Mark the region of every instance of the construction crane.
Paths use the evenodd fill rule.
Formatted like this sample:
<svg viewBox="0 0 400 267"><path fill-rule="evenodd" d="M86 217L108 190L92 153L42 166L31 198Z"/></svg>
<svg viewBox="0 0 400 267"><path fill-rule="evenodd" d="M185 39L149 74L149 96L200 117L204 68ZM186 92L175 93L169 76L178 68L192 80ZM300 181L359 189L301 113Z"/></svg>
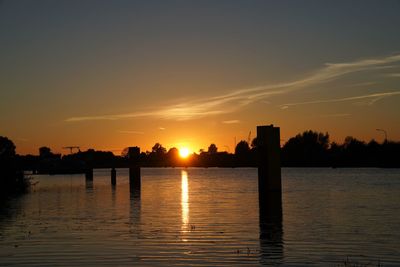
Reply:
<svg viewBox="0 0 400 267"><path fill-rule="evenodd" d="M65 146L67 147L63 147L63 149L69 149L70 150L70 154L72 154L73 149L77 149L79 153L80 151L80 147L78 146Z"/></svg>

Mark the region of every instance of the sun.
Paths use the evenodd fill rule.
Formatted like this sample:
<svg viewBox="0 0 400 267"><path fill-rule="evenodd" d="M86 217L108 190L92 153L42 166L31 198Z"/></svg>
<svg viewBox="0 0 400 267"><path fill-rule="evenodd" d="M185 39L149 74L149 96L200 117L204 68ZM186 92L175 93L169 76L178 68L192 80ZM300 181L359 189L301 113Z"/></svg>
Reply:
<svg viewBox="0 0 400 267"><path fill-rule="evenodd" d="M179 154L181 158L187 158L189 155L189 149L185 147L179 149Z"/></svg>

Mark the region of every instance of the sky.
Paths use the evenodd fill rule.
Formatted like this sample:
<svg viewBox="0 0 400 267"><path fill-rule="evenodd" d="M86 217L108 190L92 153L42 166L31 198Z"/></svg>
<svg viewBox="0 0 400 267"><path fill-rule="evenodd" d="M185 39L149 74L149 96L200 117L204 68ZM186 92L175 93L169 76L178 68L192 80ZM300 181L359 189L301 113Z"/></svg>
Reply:
<svg viewBox="0 0 400 267"><path fill-rule="evenodd" d="M166 147L187 147L195 153L215 142L219 150L234 151L235 142L254 138L257 125L274 125L280 127L282 143L300 132L311 130L329 133L332 141L342 142L347 135L367 141L371 139L384 140L383 132L375 129L385 129L389 140L400 140L400 1L237 1L231 0L203 1L118 1L31 1L0 1L0 135L8 137L15 143L19 154L38 154L39 147L48 146L55 152L66 154L65 146L79 146L83 149L112 150L117 155L127 146L140 146L142 151L150 150L157 141Z"/></svg>

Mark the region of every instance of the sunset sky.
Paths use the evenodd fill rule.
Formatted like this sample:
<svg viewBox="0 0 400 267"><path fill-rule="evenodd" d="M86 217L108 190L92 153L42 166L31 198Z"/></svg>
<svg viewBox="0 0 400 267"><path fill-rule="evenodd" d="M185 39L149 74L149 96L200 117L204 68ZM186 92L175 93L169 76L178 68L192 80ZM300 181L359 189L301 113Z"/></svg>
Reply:
<svg viewBox="0 0 400 267"><path fill-rule="evenodd" d="M69 153L62 146L80 146L82 151L92 147L99 150L111 150L118 155L126 146L140 146L143 151L148 150L158 141L165 147L189 147L192 152L207 147L214 142L220 150L234 151L234 141L247 140L250 131L253 139L257 125L272 124L281 127L282 142L300 132L310 129L329 133L332 140L340 142L348 135L368 141L373 138L381 142L385 136L377 128L386 130L389 139L400 141L400 1L199 1L14 1L0 1L0 135L9 137L16 144L18 154L37 153L40 146L49 146L54 152Z"/></svg>

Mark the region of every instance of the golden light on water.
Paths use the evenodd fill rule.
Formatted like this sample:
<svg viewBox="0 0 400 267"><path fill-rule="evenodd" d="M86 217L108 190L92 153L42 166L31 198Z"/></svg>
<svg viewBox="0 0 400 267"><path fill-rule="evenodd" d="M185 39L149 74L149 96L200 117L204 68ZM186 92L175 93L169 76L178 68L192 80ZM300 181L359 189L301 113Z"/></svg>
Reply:
<svg viewBox="0 0 400 267"><path fill-rule="evenodd" d="M188 176L186 171L182 169L181 174L181 198L182 218L182 229L186 229L189 223L189 191Z"/></svg>

